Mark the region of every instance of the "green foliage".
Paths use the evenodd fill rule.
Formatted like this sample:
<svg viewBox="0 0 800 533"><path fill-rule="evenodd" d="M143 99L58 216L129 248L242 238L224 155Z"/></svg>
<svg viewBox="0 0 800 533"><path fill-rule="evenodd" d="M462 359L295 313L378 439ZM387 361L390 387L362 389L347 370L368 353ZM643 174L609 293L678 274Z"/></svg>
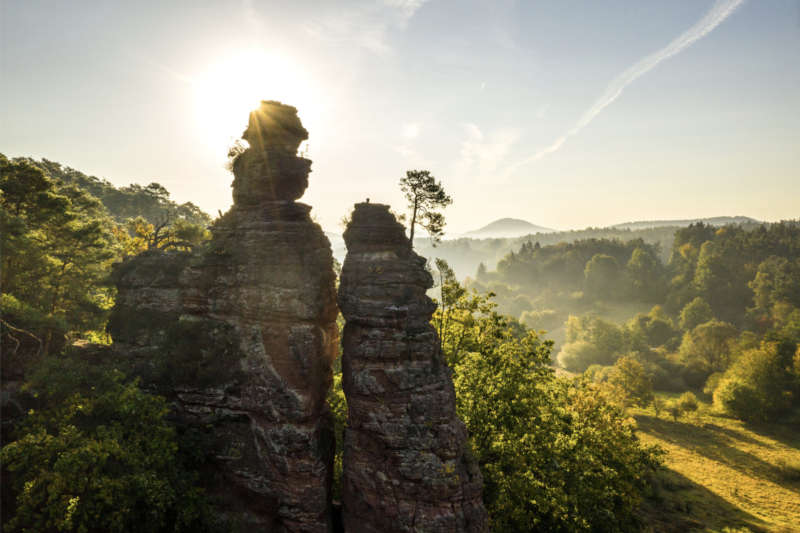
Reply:
<svg viewBox="0 0 800 533"><path fill-rule="evenodd" d="M694 393L687 391L682 393L677 400L677 404L680 411L685 413L697 411L699 406L698 401Z"/></svg>
<svg viewBox="0 0 800 533"><path fill-rule="evenodd" d="M518 252L511 251L497 263L497 274L504 283L521 287L532 294L547 291L564 294L585 289L587 299L606 299L617 300L631 298L651 301L665 284L662 280L651 286L653 276L658 277L663 269L658 259L657 247L644 243L640 238L625 242L614 239L586 239L569 243L562 242L548 246L535 245L528 241L522 243Z"/></svg>
<svg viewBox="0 0 800 533"><path fill-rule="evenodd" d="M340 351L333 363L333 384L327 395L327 402L334 420L335 448L332 490L332 498L341 502L342 494L343 456L344 440L344 430L346 425L348 410L346 397L343 391L341 361L341 343L339 347ZM344 317L339 313L337 317L337 324L340 340L342 337L342 331L344 324Z"/></svg>
<svg viewBox="0 0 800 533"><path fill-rule="evenodd" d="M584 272L584 291L587 296L594 299L615 299L620 298L622 286L622 271L618 262L614 257L604 254L595 254L586 264Z"/></svg>
<svg viewBox="0 0 800 533"><path fill-rule="evenodd" d="M797 222L788 221L774 224L761 225L751 229L739 226L727 226L716 229L700 224L677 231L669 268L674 272L670 299L679 308L696 296L700 296L710 305L714 316L736 325L744 324L747 309L754 301L753 297L755 292L757 309L770 301L800 297L787 281L797 272L796 267L800 254L800 231Z"/></svg>
<svg viewBox="0 0 800 533"><path fill-rule="evenodd" d="M400 187L408 202L408 207L411 212L409 223L410 232L409 239L413 245L416 224L425 229L434 245L441 239L445 223L444 216L439 210L452 204L452 199L444 190L441 184L426 170L408 170L404 178L400 179Z"/></svg>
<svg viewBox="0 0 800 533"><path fill-rule="evenodd" d="M117 251L112 222L99 202L81 189L53 181L40 170L26 162L10 161L0 154L0 209L3 288L4 293L12 296L27 310L24 314L37 317L28 324L20 314L3 315L12 326L30 331L43 342L42 353L58 352L66 333L80 334L88 330L101 328L111 303L112 292L103 283ZM3 329L4 345L8 331Z"/></svg>
<svg viewBox="0 0 800 533"><path fill-rule="evenodd" d="M645 301L658 302L662 301L666 290L665 269L653 249L649 247L638 247L633 250L630 259L627 263L625 269L635 295Z"/></svg>
<svg viewBox="0 0 800 533"><path fill-rule="evenodd" d="M207 531L211 529L210 511L201 490L195 487L195 475L188 469L174 430L166 421L167 405L164 399L144 392L114 369L76 357L46 358L25 388L36 397L39 407L32 409L18 431L18 439L2 447L2 460L10 475L16 495L16 507L7 526L10 531L73 531L80 532L103 531L114 532Z"/></svg>
<svg viewBox="0 0 800 533"><path fill-rule="evenodd" d="M639 314L627 323L627 333L633 347L640 349L645 349L651 347L657 347L666 345L670 346L677 342L677 332L674 327L672 321L661 313L660 309L657 305L649 314Z"/></svg>
<svg viewBox="0 0 800 533"><path fill-rule="evenodd" d="M725 370L730 362L731 356L731 344L739 332L730 324L715 320L711 320L696 327L684 335L679 350L680 358L686 363L695 364L706 373L706 377L712 373Z"/></svg>
<svg viewBox="0 0 800 533"><path fill-rule="evenodd" d="M607 381L612 388L614 397L621 399L624 406L633 405L644 407L654 400L652 381L642 364L632 356L622 356L613 366Z"/></svg>
<svg viewBox="0 0 800 533"><path fill-rule="evenodd" d="M177 204L170 199L170 194L165 187L155 182L145 186L134 184L127 187L117 188L107 181L93 176L88 176L79 171L45 159L38 161L28 158L16 158L14 162L22 162L38 168L53 179L77 187L98 199L105 207L113 219L119 223L124 223L131 218L142 217L151 224L156 224L166 219L175 220L182 220L204 228L211 222L211 218L191 202Z"/></svg>
<svg viewBox="0 0 800 533"><path fill-rule="evenodd" d="M614 324L595 317L583 317L569 316L566 325L566 342L557 357L559 364L568 370L575 372L582 372L592 364L611 365L627 348L628 344L626 340L624 330Z"/></svg>
<svg viewBox="0 0 800 533"><path fill-rule="evenodd" d="M453 370L458 412L469 430L474 453L484 477L484 499L491 516L493 531L517 531L534 529L549 531L624 531L637 529L635 513L641 494L647 485L647 475L658 462L656 451L640 446L635 436L633 423L621 410L606 401L600 389L586 381L557 378L549 367L551 344L511 320L496 313L492 297L464 291L452 277L444 275L445 303L435 314L434 323L442 333L443 350Z"/></svg>
<svg viewBox="0 0 800 533"><path fill-rule="evenodd" d="M720 380L714 394L714 401L717 406L744 420L758 422L772 420L787 409L791 405L793 396L793 384L785 356L781 352L781 344L774 342L764 342L761 347L748 350L741 354Z"/></svg>
<svg viewBox="0 0 800 533"><path fill-rule="evenodd" d="M713 316L711 308L701 297L697 296L690 302L684 306L680 313L680 329L684 331L690 331L701 324L712 320Z"/></svg>
<svg viewBox="0 0 800 533"><path fill-rule="evenodd" d="M563 316L556 311L551 309L544 309L546 310L534 311L525 311L521 313L520 320L527 327L531 329L549 331L558 327L563 323Z"/></svg>
<svg viewBox="0 0 800 533"><path fill-rule="evenodd" d="M593 344L584 340L578 340L564 345L558 355L557 360L560 366L572 372L581 372L593 365L607 365L612 363L607 355L602 352Z"/></svg>
<svg viewBox="0 0 800 533"><path fill-rule="evenodd" d="M129 238L125 242L125 254L134 255L145 250L189 250L204 243L210 239L210 233L205 226L180 218L173 220L166 218L154 225L141 216L127 220L125 224Z"/></svg>

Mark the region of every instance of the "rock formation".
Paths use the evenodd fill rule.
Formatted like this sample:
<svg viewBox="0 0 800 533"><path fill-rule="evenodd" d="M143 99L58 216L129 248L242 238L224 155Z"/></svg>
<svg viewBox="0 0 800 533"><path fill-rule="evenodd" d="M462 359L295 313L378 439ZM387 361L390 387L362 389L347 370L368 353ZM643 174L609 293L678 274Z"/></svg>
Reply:
<svg viewBox="0 0 800 533"><path fill-rule="evenodd" d="M404 230L385 205L364 203L356 205L344 237L348 251L343 267L339 292L339 304L346 321L343 337L343 384L349 412L344 442L343 503L344 528L348 532L371 532L430 531L438 532L487 531L487 517L481 498L482 480L477 466L466 452L466 429L455 413L455 395L450 372L440 352L438 336L429 322L436 305L424 294L432 285L432 277L424 268L425 260L413 252Z"/></svg>
<svg viewBox="0 0 800 533"><path fill-rule="evenodd" d="M109 326L117 353L127 358L140 375L174 400L178 420L193 428L209 428L215 456L207 476L209 491L222 501L222 507L232 520L265 531L329 531L333 442L332 421L324 401L331 382L331 364L337 348L335 281L330 245L319 226L309 218L310 206L295 202L306 190L311 161L296 156L298 145L308 137L293 107L266 101L252 114L243 136L250 146L234 158L233 207L212 228L213 237L207 248L195 253L150 251L120 264L115 272L119 295Z"/></svg>

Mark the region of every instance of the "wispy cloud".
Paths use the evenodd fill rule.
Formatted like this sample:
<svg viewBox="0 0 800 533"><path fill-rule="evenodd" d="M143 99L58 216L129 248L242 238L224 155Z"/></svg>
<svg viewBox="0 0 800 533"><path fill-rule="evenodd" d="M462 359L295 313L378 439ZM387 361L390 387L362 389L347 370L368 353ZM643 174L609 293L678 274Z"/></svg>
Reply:
<svg viewBox="0 0 800 533"><path fill-rule="evenodd" d="M391 51L389 36L391 30L404 30L410 20L428 0L384 0L380 2L360 2L329 14L306 22L304 28L307 34L315 38L332 43L344 43L353 44L374 54L383 55Z"/></svg>
<svg viewBox="0 0 800 533"><path fill-rule="evenodd" d="M509 174L520 167L531 162L539 159L560 149L569 137L576 135L607 107L616 100L627 86L665 60L679 53L711 32L745 2L745 0L717 0L710 10L694 25L663 48L645 57L627 69L610 83L601 97L586 111L572 128L548 146L541 149L529 157L511 167L508 172Z"/></svg>
<svg viewBox="0 0 800 533"><path fill-rule="evenodd" d="M501 129L490 132L487 136L475 123L467 123L463 125L465 136L461 143L460 152L460 158L456 166L455 174L462 177L471 176L481 177L494 175L502 163L506 159L511 148L517 141L519 137L519 132L511 129Z"/></svg>

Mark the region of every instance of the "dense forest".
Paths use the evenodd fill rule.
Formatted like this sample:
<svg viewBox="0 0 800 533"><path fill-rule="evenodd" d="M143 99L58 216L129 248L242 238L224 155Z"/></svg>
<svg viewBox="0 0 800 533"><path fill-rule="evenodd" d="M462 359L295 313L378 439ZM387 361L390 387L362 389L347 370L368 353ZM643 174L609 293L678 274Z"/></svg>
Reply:
<svg viewBox="0 0 800 533"><path fill-rule="evenodd" d="M455 383L458 412L470 433L470 446L484 476L484 498L495 531L650 531L658 520L680 525L692 509L667 507L677 483L664 466L664 451L640 440L633 415L647 408L676 420L698 409L704 399L727 416L755 423L797 424L800 376L800 222L714 228L700 223L683 229L597 230L519 240L491 272L481 265L474 278L462 283L446 260L431 263L439 307L433 320ZM204 245L212 219L190 203L176 204L161 185L118 187L47 160L0 157L0 213L2 257L1 329L3 382L3 529L13 531L225 531L213 511L214 503L197 484L205 457L203 438L170 422L168 401L140 387L123 362L108 358L101 346L112 342L105 329L115 295L109 277L113 263L146 250L181 250ZM471 259L474 250L499 254L506 241L444 241L439 248ZM338 371L328 398L339 432L337 464L341 466L341 434L347 410ZM792 487L800 466L784 466ZM745 524L732 516L729 526Z"/></svg>
<svg viewBox="0 0 800 533"><path fill-rule="evenodd" d="M495 293L500 309L534 329L554 332L559 342L557 365L572 372L588 372L596 381L605 381L614 367L624 365L637 368L658 390L712 394L719 407L745 419L773 419L796 405L800 351L800 222L787 221L750 227L731 225L718 228L700 223L676 230L668 262L661 261L658 246L641 240L591 239L545 246L528 241L504 257L492 273L481 267L469 284L479 291Z"/></svg>

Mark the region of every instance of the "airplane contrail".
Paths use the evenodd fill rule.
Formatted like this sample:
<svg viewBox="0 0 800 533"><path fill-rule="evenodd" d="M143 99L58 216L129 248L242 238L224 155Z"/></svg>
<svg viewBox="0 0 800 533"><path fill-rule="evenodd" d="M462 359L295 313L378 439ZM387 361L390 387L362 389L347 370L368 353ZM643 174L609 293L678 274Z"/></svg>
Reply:
<svg viewBox="0 0 800 533"><path fill-rule="evenodd" d="M576 125L548 146L512 167L509 173L526 164L539 159L558 150L568 138L577 134L608 106L616 100L627 86L665 60L677 54L705 36L713 30L747 0L717 0L710 10L694 25L663 48L645 57L627 69L610 83L601 97L581 116Z"/></svg>

